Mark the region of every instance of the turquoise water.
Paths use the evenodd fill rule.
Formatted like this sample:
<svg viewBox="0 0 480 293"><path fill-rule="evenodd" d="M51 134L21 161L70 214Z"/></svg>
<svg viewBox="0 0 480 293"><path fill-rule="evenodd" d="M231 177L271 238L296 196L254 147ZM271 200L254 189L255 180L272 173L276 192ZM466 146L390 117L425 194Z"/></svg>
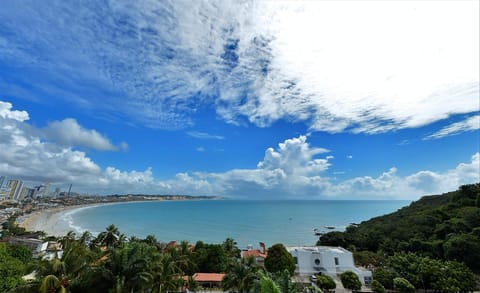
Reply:
<svg viewBox="0 0 480 293"><path fill-rule="evenodd" d="M222 243L228 236L238 242L239 247L244 247L249 244L256 244L260 241L265 242L267 246L280 242L286 245L314 245L319 238L313 234L313 228L322 228L326 226L333 226L340 231L351 223L359 223L370 218L393 212L402 207L409 204L409 201L337 201L333 200L317 201L248 201L226 200L200 200L198 201L172 201L142 202L108 205L77 209L64 215L64 220L68 222L71 228L79 232L86 230L96 233L103 231L109 224L115 224L121 232L129 236L135 235L142 238L150 234L155 235L158 240L165 242L173 240L185 240L194 243L198 240L210 243Z"/></svg>

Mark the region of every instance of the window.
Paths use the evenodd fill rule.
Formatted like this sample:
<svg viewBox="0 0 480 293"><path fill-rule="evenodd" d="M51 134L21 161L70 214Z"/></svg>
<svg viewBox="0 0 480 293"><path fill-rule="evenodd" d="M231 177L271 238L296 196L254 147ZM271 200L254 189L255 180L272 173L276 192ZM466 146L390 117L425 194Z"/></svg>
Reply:
<svg viewBox="0 0 480 293"><path fill-rule="evenodd" d="M296 257L294 257L294 260L295 264L298 264L298 258Z"/></svg>
<svg viewBox="0 0 480 293"><path fill-rule="evenodd" d="M338 266L339 265L339 261L338 257L336 257L334 258L335 264L336 265Z"/></svg>
<svg viewBox="0 0 480 293"><path fill-rule="evenodd" d="M315 259L314 264L315 262L315 265L319 266L321 262L320 263L320 259Z"/></svg>
<svg viewBox="0 0 480 293"><path fill-rule="evenodd" d="M365 285L371 285L372 281L372 277L368 276L366 276L365 275L364 280Z"/></svg>

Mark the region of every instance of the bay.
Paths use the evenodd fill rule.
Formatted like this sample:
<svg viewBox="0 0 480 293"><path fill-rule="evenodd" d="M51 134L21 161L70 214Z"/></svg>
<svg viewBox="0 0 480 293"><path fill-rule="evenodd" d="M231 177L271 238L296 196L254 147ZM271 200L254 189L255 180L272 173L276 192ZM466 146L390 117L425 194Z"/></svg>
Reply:
<svg viewBox="0 0 480 293"><path fill-rule="evenodd" d="M228 237L233 238L242 249L249 244L257 245L259 241L264 242L268 247L276 243L282 243L286 245L314 245L319 238L312 232L315 228L327 231L332 231L325 227L335 227L335 230L344 230L350 223L359 223L370 218L393 212L410 203L409 201L383 200L376 201L358 200L337 200L303 201L288 200L282 201L203 200L134 202L124 204L105 205L76 209L67 213L62 218L73 230L79 233L88 230L95 234L104 230L110 224L116 225L124 235L143 238L150 234L155 235L157 239L163 242L186 240L193 243L199 240L209 243L221 243Z"/></svg>

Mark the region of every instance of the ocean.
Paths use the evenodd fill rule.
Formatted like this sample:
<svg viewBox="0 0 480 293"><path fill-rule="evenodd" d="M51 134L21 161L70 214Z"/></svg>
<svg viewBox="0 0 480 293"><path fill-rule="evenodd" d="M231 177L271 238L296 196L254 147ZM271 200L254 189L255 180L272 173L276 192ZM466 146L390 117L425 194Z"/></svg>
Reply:
<svg viewBox="0 0 480 293"><path fill-rule="evenodd" d="M150 234L155 235L158 240L164 242L186 240L193 243L199 240L209 243L221 243L228 237L232 238L237 242L239 247L243 248L250 244L258 247L258 242L264 242L268 247L276 243L282 243L286 245L314 245L318 239L314 234L314 228L326 231L343 230L351 223L357 223L378 216L393 212L404 206L408 205L411 201L395 201L385 200L377 201L355 200L287 201L251 201L229 200L190 200L188 201L171 201L137 202L80 208L65 213L61 218L71 229L78 233L88 230L95 234L104 230L110 224L116 225L120 231L129 237L133 235L142 238Z"/></svg>

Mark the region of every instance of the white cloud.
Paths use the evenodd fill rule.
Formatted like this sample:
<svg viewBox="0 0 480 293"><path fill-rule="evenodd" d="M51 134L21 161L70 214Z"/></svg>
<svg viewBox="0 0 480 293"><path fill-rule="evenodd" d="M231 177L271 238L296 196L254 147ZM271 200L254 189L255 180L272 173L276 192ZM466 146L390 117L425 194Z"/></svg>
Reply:
<svg viewBox="0 0 480 293"><path fill-rule="evenodd" d="M198 147L195 149L199 152L204 152L205 150L205 148L203 147Z"/></svg>
<svg viewBox="0 0 480 293"><path fill-rule="evenodd" d="M187 134L188 135L195 138L202 139L215 139L222 140L226 138L224 136L208 134L209 133L194 131L188 131Z"/></svg>
<svg viewBox="0 0 480 293"><path fill-rule="evenodd" d="M68 146L82 146L107 151L117 150L118 148L111 143L108 139L95 130L88 130L79 125L75 119L69 118L60 121L55 121L48 124L48 126L41 130L46 140L53 141L59 145ZM126 143L122 143L121 148L124 149L127 147Z"/></svg>
<svg viewBox="0 0 480 293"><path fill-rule="evenodd" d="M11 119L16 120L22 122L28 120L29 120L29 116L27 112L25 111L12 110L12 104L8 102L6 102L0 101L0 117L4 119Z"/></svg>
<svg viewBox="0 0 480 293"><path fill-rule="evenodd" d="M212 173L207 172L179 173L174 178L163 180L156 179L150 167L143 171L129 170L121 170L113 166L102 168L83 152L51 142L42 141L38 135L38 129L30 126L24 118L29 114L21 111L20 120L12 106L3 108L0 118L0 149L8 151L0 152L0 174L13 177L17 177L30 182L50 182L54 184L64 184L73 183L76 191L107 194L112 193L180 194L201 195L217 195L252 198L367 198L382 198L415 199L422 195L439 193L454 190L461 185L480 181L480 153L474 154L469 162L461 163L449 170L438 172L422 170L406 176L399 176L395 166L376 177L370 176L361 176L341 181L327 176L333 156L322 157L328 150L311 146L305 136L287 139L275 148L267 148L264 157L253 169L235 169L224 172ZM334 175L343 173L333 171Z"/></svg>
<svg viewBox="0 0 480 293"><path fill-rule="evenodd" d="M28 81L36 91L48 90L51 96L65 96L83 107L91 107L153 127L174 128L191 127L204 108L214 109L219 117L232 123L242 123L245 119L260 126L266 126L280 119L306 122L314 130L334 132L348 131L372 133L426 125L453 115L478 111L479 81L479 1L473 1L181 1L147 1L77 4L61 1L45 6L42 2L8 5L0 11L0 22L11 34L0 36L0 61L7 65L46 73ZM17 82L0 83L3 93L15 94L30 75L16 75L13 70L10 79Z"/></svg>
<svg viewBox="0 0 480 293"><path fill-rule="evenodd" d="M437 139L442 138L448 136L456 135L465 132L479 130L480 128L480 115L476 115L468 118L462 121L451 124L428 136L424 138L424 140L429 139Z"/></svg>

